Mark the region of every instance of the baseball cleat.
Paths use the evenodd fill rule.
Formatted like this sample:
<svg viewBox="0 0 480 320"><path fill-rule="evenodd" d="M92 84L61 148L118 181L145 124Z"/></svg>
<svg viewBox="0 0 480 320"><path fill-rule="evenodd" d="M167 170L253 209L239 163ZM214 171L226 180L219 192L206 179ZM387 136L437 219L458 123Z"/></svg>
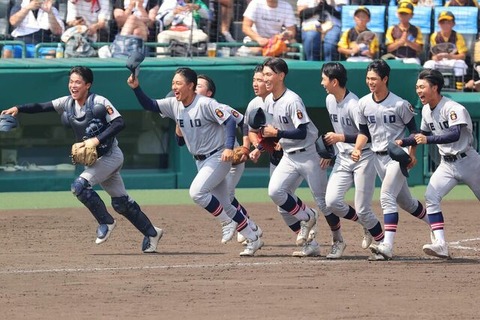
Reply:
<svg viewBox="0 0 480 320"><path fill-rule="evenodd" d="M145 253L151 253L155 252L159 242L163 235L163 230L159 228L155 227L154 227L157 234L153 237L147 236L145 236L142 244L142 251Z"/></svg>
<svg viewBox="0 0 480 320"><path fill-rule="evenodd" d="M237 234L237 242L244 244L245 243L246 245L246 239L239 231Z"/></svg>
<svg viewBox="0 0 480 320"><path fill-rule="evenodd" d="M300 221L300 227L301 225L300 231L297 236L296 243L297 246L302 246L306 243L309 236L310 232L315 225L318 217L318 214L316 210L310 208L310 213L308 213L309 217L309 220L305 221Z"/></svg>
<svg viewBox="0 0 480 320"><path fill-rule="evenodd" d="M393 250L391 245L381 242L383 243L377 244L371 244L369 248L370 249L372 253L381 255L386 259L384 260L388 260L392 259L393 255Z"/></svg>
<svg viewBox="0 0 480 320"><path fill-rule="evenodd" d="M232 220L222 221L222 238L221 242L224 244L225 244L230 241L233 237L235 233L237 225L238 224L234 221Z"/></svg>
<svg viewBox="0 0 480 320"><path fill-rule="evenodd" d="M432 244L424 244L423 249L424 253L428 255L433 256L444 259L451 259L451 258L448 252L448 245L444 242L442 242L438 241Z"/></svg>
<svg viewBox="0 0 480 320"><path fill-rule="evenodd" d="M361 245L363 249L368 249L370 245L371 245L373 241L373 237L372 236L367 228L363 228L363 236L362 243Z"/></svg>
<svg viewBox="0 0 480 320"><path fill-rule="evenodd" d="M301 251L294 251L292 254L293 257L316 257L321 255L320 252L320 247L316 240L313 240L313 241L305 243Z"/></svg>
<svg viewBox="0 0 480 320"><path fill-rule="evenodd" d="M373 253L372 254L372 255L368 257L367 261L386 261L385 257L379 254Z"/></svg>
<svg viewBox="0 0 480 320"><path fill-rule="evenodd" d="M325 257L328 259L337 259L341 258L346 247L346 243L342 241L336 241L332 244L330 253Z"/></svg>
<svg viewBox="0 0 480 320"><path fill-rule="evenodd" d="M247 245L244 251L240 252L240 256L254 256L255 252L263 247L264 244L261 238L257 236L257 239L255 240L251 240L247 239Z"/></svg>
<svg viewBox="0 0 480 320"><path fill-rule="evenodd" d="M116 220L113 220L115 221L111 224L100 224L97 229L97 235L96 244L101 244L105 242L109 237L116 225Z"/></svg>

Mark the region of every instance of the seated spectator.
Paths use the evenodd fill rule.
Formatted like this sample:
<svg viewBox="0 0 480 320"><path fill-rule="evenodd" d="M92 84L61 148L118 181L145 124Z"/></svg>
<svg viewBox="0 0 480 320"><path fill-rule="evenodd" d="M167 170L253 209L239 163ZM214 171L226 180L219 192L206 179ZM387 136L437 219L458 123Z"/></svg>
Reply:
<svg viewBox="0 0 480 320"><path fill-rule="evenodd" d="M93 42L97 41L97 37L99 32L103 31L107 32L108 22L112 15L112 10L109 0L69 0L67 6L67 13L66 22L68 27L84 25L88 28L86 32L89 40Z"/></svg>
<svg viewBox="0 0 480 320"><path fill-rule="evenodd" d="M287 2L283 0L252 0L248 5L243 15L242 31L247 37L244 41L252 40L258 43L261 47L265 47L271 38L277 35L281 35L284 40L290 43L295 42L296 30L296 20L294 11L291 5ZM257 54L261 52L261 48L250 48L253 54Z"/></svg>
<svg viewBox="0 0 480 320"><path fill-rule="evenodd" d="M446 43L450 43L455 46L455 50L452 52L443 52L436 54L432 54L431 60L425 61L424 66L425 68L434 69L443 69L448 68L452 69L456 78L457 88L459 90L463 88L463 76L466 74L468 67L465 61L468 51L463 36L454 30L453 29L455 25L455 17L453 13L449 11L442 11L438 17L438 21L441 31L432 33L430 39L430 44L432 48L438 44Z"/></svg>
<svg viewBox="0 0 480 320"><path fill-rule="evenodd" d="M175 40L188 45L191 37L192 44L208 41L208 35L200 29L198 27L201 18L205 19L209 19L209 9L203 1L199 0L194 0L193 2L181 0L165 0L160 8L158 16L162 17L164 27L169 29L158 33L157 42L169 44L173 40ZM158 58L165 57L168 49L165 47L157 47Z"/></svg>
<svg viewBox="0 0 480 320"><path fill-rule="evenodd" d="M355 10L354 14L355 26L351 28L343 33L338 44L338 51L346 57L347 61L351 61L355 62L360 61L368 62L373 60L373 58L377 56L379 51L379 46L378 37L374 34L370 33L368 41L363 40L360 42L359 35L366 31L370 31L367 26L371 16L368 8L361 6Z"/></svg>
<svg viewBox="0 0 480 320"><path fill-rule="evenodd" d="M306 60L320 60L327 61L338 60L337 44L339 40L341 32L341 15L340 10L341 1L332 1L332 5L328 4L325 0L297 0L297 12L301 21L301 34ZM323 57L322 54L322 43L323 45ZM349 4L346 0L344 4Z"/></svg>
<svg viewBox="0 0 480 320"><path fill-rule="evenodd" d="M389 27L386 33L386 39L385 43L387 47L387 52L394 56L398 60L403 60L404 63L412 63L421 64L419 56L423 49L423 36L419 27L410 24L410 20L412 19L414 12L414 6L408 1L402 1L398 3L397 14L399 21L397 25Z"/></svg>
<svg viewBox="0 0 480 320"><path fill-rule="evenodd" d="M42 42L52 42L52 36L60 36L64 31L64 24L59 15L57 8L53 7L54 0L48 0L43 1L37 0L24 0L22 1L17 1L11 9L9 21L13 28L12 35L15 40L23 41L26 45L26 50L25 57L30 58L35 57L35 45ZM22 50L20 46L5 46L3 54L4 58L21 58L22 54ZM55 57L55 47L49 48L43 48L39 51L41 55L47 54Z"/></svg>
<svg viewBox="0 0 480 320"><path fill-rule="evenodd" d="M230 29L233 17L233 13L234 5L233 0L218 0L218 1L220 5L220 28L221 34L224 38L226 42L236 42L236 41L232 36L230 32Z"/></svg>
<svg viewBox="0 0 480 320"><path fill-rule="evenodd" d="M477 8L479 7L478 2L477 0L449 0L451 1L446 1L445 5L446 7L451 6L461 6L466 7L464 6L477 7Z"/></svg>
<svg viewBox="0 0 480 320"><path fill-rule="evenodd" d="M119 34L123 36L129 36L133 35L142 39L147 42L148 40L149 33L155 34L155 24L156 18L160 5L160 0L116 0L114 6L113 15L119 29Z"/></svg>

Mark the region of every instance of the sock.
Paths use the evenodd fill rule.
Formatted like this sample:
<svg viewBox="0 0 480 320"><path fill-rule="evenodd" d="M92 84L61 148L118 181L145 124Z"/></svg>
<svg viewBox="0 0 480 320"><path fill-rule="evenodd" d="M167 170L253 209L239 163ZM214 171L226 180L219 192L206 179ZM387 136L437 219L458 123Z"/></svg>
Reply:
<svg viewBox="0 0 480 320"><path fill-rule="evenodd" d="M299 205L291 195L287 195L287 201L282 205L279 207L281 208L288 212L293 216L295 216L298 220L303 221L307 221L311 218L310 217L306 212L307 208L305 205ZM302 203L300 199L297 200L299 200L301 204Z"/></svg>
<svg viewBox="0 0 480 320"><path fill-rule="evenodd" d="M248 219L239 211L238 210L236 214L233 219L233 220L238 223L236 230L247 239L252 240L256 240L257 236L256 232L253 231L248 222Z"/></svg>
<svg viewBox="0 0 480 320"><path fill-rule="evenodd" d="M371 234L375 241L379 242L383 240L385 236L384 231L383 233L382 227L380 222L377 222L377 223L373 228L369 229L370 234Z"/></svg>
<svg viewBox="0 0 480 320"><path fill-rule="evenodd" d="M420 201L418 201L418 205L417 208L414 212L410 213L413 216L423 221L428 224L429 224L429 221L427 216L426 211L424 207Z"/></svg>
<svg viewBox="0 0 480 320"><path fill-rule="evenodd" d="M341 231L341 225L340 218L334 214L328 214L330 215L325 216L325 218L331 230L332 234L333 241L339 241L343 242L343 237Z"/></svg>
<svg viewBox="0 0 480 320"><path fill-rule="evenodd" d="M440 212L429 214L427 215L430 222L431 228L434 234L436 240L441 242L445 242L444 227L444 218L442 213L440 210Z"/></svg>
<svg viewBox="0 0 480 320"><path fill-rule="evenodd" d="M383 242L387 244L393 245L395 235L398 223L399 217L398 212L393 212L395 213L384 214L384 218L385 232L384 240Z"/></svg>
<svg viewBox="0 0 480 320"><path fill-rule="evenodd" d="M205 209L209 212L216 218L221 221L227 221L232 219L227 215L227 214L215 196L212 196L212 198L210 202Z"/></svg>
<svg viewBox="0 0 480 320"><path fill-rule="evenodd" d="M294 233L298 234L300 230L301 227L300 222L301 221L298 221L293 224L294 225L289 225L289 227Z"/></svg>
<svg viewBox="0 0 480 320"><path fill-rule="evenodd" d="M358 217L356 213L356 210L350 206L349 205L349 210L347 214L342 218L344 218L348 220L355 221L355 222L358 221Z"/></svg>
<svg viewBox="0 0 480 320"><path fill-rule="evenodd" d="M238 200L234 197L233 201L230 203L236 208L238 209L236 210L241 210L244 215L248 218L249 217L248 214L247 210L240 204Z"/></svg>

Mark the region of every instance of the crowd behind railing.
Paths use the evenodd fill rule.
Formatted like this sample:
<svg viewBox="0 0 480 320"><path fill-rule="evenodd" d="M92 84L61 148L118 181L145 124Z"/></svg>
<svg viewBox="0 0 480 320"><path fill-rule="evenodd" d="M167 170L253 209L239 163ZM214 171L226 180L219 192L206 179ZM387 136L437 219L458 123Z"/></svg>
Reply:
<svg viewBox="0 0 480 320"><path fill-rule="evenodd" d="M133 51L143 51L148 56L162 58L174 56L246 56L255 55L274 56L302 60L327 61L370 61L376 58L401 60L406 63L417 63L425 67L440 69L454 90L480 91L479 71L480 49L475 50L479 33L477 0L400 0L262 0L23 0L0 0L0 42L2 58L126 57Z"/></svg>

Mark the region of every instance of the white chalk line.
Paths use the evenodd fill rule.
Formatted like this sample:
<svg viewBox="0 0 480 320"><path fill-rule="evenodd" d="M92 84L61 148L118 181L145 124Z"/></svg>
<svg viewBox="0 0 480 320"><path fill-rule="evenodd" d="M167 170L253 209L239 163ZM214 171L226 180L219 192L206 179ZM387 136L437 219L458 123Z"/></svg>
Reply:
<svg viewBox="0 0 480 320"><path fill-rule="evenodd" d="M0 275L29 274L52 273L81 273L98 272L121 271L151 270L170 269L189 269L212 268L220 269L220 268L243 267L260 267L278 265L316 264L343 263L353 263L364 260L354 259L346 259L332 260L305 258L299 258L295 262L293 257L291 261L286 261L242 262L236 262L220 264L190 264L168 265L139 266L123 267L106 267L84 268L64 268L42 269L28 269L6 270L0 270ZM468 250L478 252L480 249L462 245L462 243L477 241L480 241L480 238L472 238L449 242L449 247L461 250ZM394 261L412 261L415 259L407 258L394 257ZM469 258L456 256L455 258Z"/></svg>

